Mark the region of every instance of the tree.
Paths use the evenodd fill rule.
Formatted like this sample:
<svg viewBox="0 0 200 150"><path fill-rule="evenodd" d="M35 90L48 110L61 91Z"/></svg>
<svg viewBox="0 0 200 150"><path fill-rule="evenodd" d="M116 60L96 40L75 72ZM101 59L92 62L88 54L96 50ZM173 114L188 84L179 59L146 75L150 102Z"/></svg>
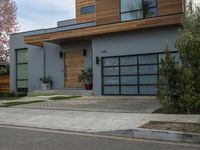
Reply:
<svg viewBox="0 0 200 150"><path fill-rule="evenodd" d="M8 60L9 54L9 35L17 31L18 30L18 26L16 14L17 8L15 2L12 0L0 0L0 61L4 61Z"/></svg>
<svg viewBox="0 0 200 150"><path fill-rule="evenodd" d="M175 108L179 112L193 113L191 112L200 112L200 7L193 4L193 0L190 0L187 6L185 14L183 18L182 24L182 28L180 29L176 43L176 47L180 55L181 65L177 66L173 58L170 56L168 46L165 50L166 57L162 61L162 63L160 71L161 79L158 85L158 97L162 105L169 110L174 110L171 108ZM162 83L164 79L164 85Z"/></svg>
<svg viewBox="0 0 200 150"><path fill-rule="evenodd" d="M180 76L179 64L175 61L175 57L174 57L170 54L170 50L167 43L164 51L165 53L163 54L165 54L163 59L161 59L161 66L159 70L160 78L159 82L158 83L158 94L157 96L160 101L160 104L165 107L168 108L174 107L174 109L177 105L177 100L179 99L180 95L180 81L179 74Z"/></svg>
<svg viewBox="0 0 200 150"><path fill-rule="evenodd" d="M186 12L184 17L182 23L183 28L179 31L179 33L176 46L180 54L181 58L182 65L181 68L181 85L180 89L182 92L182 94L179 100L179 104L181 109L186 111L189 113L191 112L200 110L200 7L194 4L192 0L190 0L186 9Z"/></svg>

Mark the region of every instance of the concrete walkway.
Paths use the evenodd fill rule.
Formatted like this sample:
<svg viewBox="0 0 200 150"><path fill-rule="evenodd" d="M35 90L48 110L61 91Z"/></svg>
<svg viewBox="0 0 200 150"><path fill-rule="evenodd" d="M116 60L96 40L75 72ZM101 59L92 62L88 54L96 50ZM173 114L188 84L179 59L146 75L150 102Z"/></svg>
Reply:
<svg viewBox="0 0 200 150"><path fill-rule="evenodd" d="M51 129L68 130L72 131L91 132L95 133L97 132L101 132L117 130L135 129L147 122L151 120L152 121L160 121L181 122L196 123L200 123L200 115L173 115L151 114L129 113L122 113L100 112L73 111L51 110L32 109L12 108L0 108L0 124L17 125L31 127L47 128Z"/></svg>

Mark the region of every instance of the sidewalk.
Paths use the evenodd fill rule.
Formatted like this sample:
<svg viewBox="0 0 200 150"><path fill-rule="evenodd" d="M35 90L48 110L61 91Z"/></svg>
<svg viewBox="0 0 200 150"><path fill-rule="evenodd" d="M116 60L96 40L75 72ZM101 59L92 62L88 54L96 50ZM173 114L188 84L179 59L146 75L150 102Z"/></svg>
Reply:
<svg viewBox="0 0 200 150"><path fill-rule="evenodd" d="M100 112L74 111L50 110L33 109L11 108L0 108L0 124L15 125L30 127L46 128L51 129L63 130L67 130L81 132L90 132L92 133L119 130L135 129L149 121L160 121L177 122L196 123L200 123L200 115L174 115L154 114L150 114L128 113L122 113Z"/></svg>

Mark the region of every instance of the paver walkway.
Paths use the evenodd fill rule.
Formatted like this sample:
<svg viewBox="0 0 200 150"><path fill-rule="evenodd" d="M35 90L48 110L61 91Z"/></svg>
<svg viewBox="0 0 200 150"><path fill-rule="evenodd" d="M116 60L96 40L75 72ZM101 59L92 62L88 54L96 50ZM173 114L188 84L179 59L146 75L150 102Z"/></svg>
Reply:
<svg viewBox="0 0 200 150"><path fill-rule="evenodd" d="M155 111L155 110L159 108L158 102L155 97L147 97L127 96L123 97L117 96L103 96L99 97L93 96L89 96L91 97L84 97L76 99L65 100L53 101L49 101L40 103L36 103L24 105L16 106L17 108L44 109L49 109L66 110L87 111L117 112L121 112L142 113L151 113Z"/></svg>

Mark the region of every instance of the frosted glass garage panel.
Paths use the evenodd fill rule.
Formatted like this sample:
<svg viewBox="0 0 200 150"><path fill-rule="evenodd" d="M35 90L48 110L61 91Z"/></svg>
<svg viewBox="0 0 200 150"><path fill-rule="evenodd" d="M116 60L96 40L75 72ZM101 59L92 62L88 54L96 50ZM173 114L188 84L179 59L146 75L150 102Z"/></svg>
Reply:
<svg viewBox="0 0 200 150"><path fill-rule="evenodd" d="M143 56L139 56L139 64L156 64L157 62L157 55L141 55Z"/></svg>
<svg viewBox="0 0 200 150"><path fill-rule="evenodd" d="M119 77L104 77L104 85L118 85L119 83Z"/></svg>
<svg viewBox="0 0 200 150"><path fill-rule="evenodd" d="M123 65L136 65L137 63L137 57L135 56L128 56L126 57L121 57L120 60L120 64Z"/></svg>
<svg viewBox="0 0 200 150"><path fill-rule="evenodd" d="M120 71L121 75L133 75L137 74L137 66L130 66L126 67L121 67L121 70Z"/></svg>
<svg viewBox="0 0 200 150"><path fill-rule="evenodd" d="M157 84L158 78L158 76L156 75L152 76L139 76L139 83L142 84Z"/></svg>
<svg viewBox="0 0 200 150"><path fill-rule="evenodd" d="M157 74L158 72L158 66L156 65L147 65L145 66L140 66L139 69L139 73L142 74Z"/></svg>
<svg viewBox="0 0 200 150"><path fill-rule="evenodd" d="M157 93L157 89L156 86L141 86L139 87L140 89L140 94L144 94L145 96L145 94L148 95L155 95Z"/></svg>
<svg viewBox="0 0 200 150"><path fill-rule="evenodd" d="M128 95L134 95L138 94L138 87L136 86L121 86L121 94Z"/></svg>
<svg viewBox="0 0 200 150"><path fill-rule="evenodd" d="M119 58L117 57L113 57L115 58L104 58L103 61L103 66L118 66L119 64Z"/></svg>
<svg viewBox="0 0 200 150"><path fill-rule="evenodd" d="M104 94L113 95L119 95L119 86L104 86Z"/></svg>
<svg viewBox="0 0 200 150"><path fill-rule="evenodd" d="M119 75L119 67L107 67L103 69L103 75Z"/></svg>
<svg viewBox="0 0 200 150"><path fill-rule="evenodd" d="M137 76L121 76L121 84L127 84L125 85L133 84L137 84L138 82Z"/></svg>

